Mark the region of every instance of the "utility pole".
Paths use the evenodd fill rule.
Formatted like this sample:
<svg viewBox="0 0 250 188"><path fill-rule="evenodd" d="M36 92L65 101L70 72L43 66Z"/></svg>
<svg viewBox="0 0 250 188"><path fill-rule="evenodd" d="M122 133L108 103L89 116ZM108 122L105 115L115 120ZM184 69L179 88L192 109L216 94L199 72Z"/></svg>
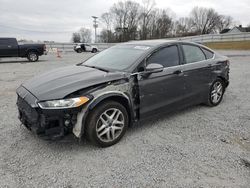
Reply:
<svg viewBox="0 0 250 188"><path fill-rule="evenodd" d="M93 16L91 17L94 19L93 22L94 23L93 26L95 30L95 44L96 42L96 30L98 26L97 22L97 18L99 17Z"/></svg>

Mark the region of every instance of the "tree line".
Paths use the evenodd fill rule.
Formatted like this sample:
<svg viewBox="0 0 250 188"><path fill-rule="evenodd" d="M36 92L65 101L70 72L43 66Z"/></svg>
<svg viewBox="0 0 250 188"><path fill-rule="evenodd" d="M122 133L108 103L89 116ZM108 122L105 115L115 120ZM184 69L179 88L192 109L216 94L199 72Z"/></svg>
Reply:
<svg viewBox="0 0 250 188"><path fill-rule="evenodd" d="M141 4L130 0L126 1L121 1L113 4L109 11L102 14L100 20L103 26L102 30L98 36L98 42L122 42L132 40L138 40L155 39L173 37L190 36L203 34L218 33L233 25L233 18L228 15L221 15L212 8L194 7L191 11L188 17L182 17L177 20L175 18L175 13L169 9L162 9L156 8L155 0L143 0ZM91 42L91 33L90 29L82 28L77 32L72 34L72 38L73 42Z"/></svg>

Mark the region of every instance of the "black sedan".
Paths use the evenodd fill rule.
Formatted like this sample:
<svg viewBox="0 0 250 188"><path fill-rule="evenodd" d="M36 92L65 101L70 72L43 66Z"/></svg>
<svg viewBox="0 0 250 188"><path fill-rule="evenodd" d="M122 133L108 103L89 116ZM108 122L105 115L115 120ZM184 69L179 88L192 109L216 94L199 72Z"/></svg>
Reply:
<svg viewBox="0 0 250 188"><path fill-rule="evenodd" d="M150 41L134 41L120 44L103 51L82 63L72 66L60 68L35 77L20 86L17 90L18 97L17 102L19 113L19 119L28 129L33 131L40 136L47 139L58 139L68 134L72 133L78 138L86 137L93 143L99 146L104 147L110 146L118 142L124 135L128 126L139 120L146 118L158 113L165 113L197 104L206 104L209 106L217 106L222 100L225 90L229 83L229 63L228 58L219 54L204 46L198 44L178 41L156 40Z"/></svg>

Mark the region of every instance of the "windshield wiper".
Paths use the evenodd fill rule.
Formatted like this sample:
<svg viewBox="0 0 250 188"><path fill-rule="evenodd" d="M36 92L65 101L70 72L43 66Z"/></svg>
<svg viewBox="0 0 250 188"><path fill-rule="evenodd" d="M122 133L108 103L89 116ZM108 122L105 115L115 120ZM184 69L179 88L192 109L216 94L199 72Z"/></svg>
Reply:
<svg viewBox="0 0 250 188"><path fill-rule="evenodd" d="M97 69L102 71L109 72L109 70L101 67L91 66L92 65L81 64L84 66Z"/></svg>

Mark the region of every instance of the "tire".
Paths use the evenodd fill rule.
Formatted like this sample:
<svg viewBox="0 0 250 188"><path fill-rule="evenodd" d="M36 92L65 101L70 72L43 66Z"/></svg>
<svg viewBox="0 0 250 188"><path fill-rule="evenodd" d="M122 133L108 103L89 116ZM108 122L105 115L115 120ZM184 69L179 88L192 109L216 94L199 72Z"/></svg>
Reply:
<svg viewBox="0 0 250 188"><path fill-rule="evenodd" d="M97 49L95 47L93 50L92 48L92 53L96 53L97 51Z"/></svg>
<svg viewBox="0 0 250 188"><path fill-rule="evenodd" d="M117 102L113 101L106 101L94 108L94 109L90 115L87 122L88 123L86 127L86 135L88 140L95 145L102 147L108 147L113 145L117 143L124 135L127 129L129 121L128 118L128 113L125 107L121 104Z"/></svg>
<svg viewBox="0 0 250 188"><path fill-rule="evenodd" d="M209 91L208 100L206 104L211 107L219 105L223 98L224 93L225 89L225 84L222 80L218 78L218 79L215 80L212 84Z"/></svg>
<svg viewBox="0 0 250 188"><path fill-rule="evenodd" d="M82 53L84 51L81 49L77 49L76 52L78 53Z"/></svg>
<svg viewBox="0 0 250 188"><path fill-rule="evenodd" d="M28 52L27 58L30 62L34 62L38 61L39 57L37 53L38 52L30 51L32 52Z"/></svg>

